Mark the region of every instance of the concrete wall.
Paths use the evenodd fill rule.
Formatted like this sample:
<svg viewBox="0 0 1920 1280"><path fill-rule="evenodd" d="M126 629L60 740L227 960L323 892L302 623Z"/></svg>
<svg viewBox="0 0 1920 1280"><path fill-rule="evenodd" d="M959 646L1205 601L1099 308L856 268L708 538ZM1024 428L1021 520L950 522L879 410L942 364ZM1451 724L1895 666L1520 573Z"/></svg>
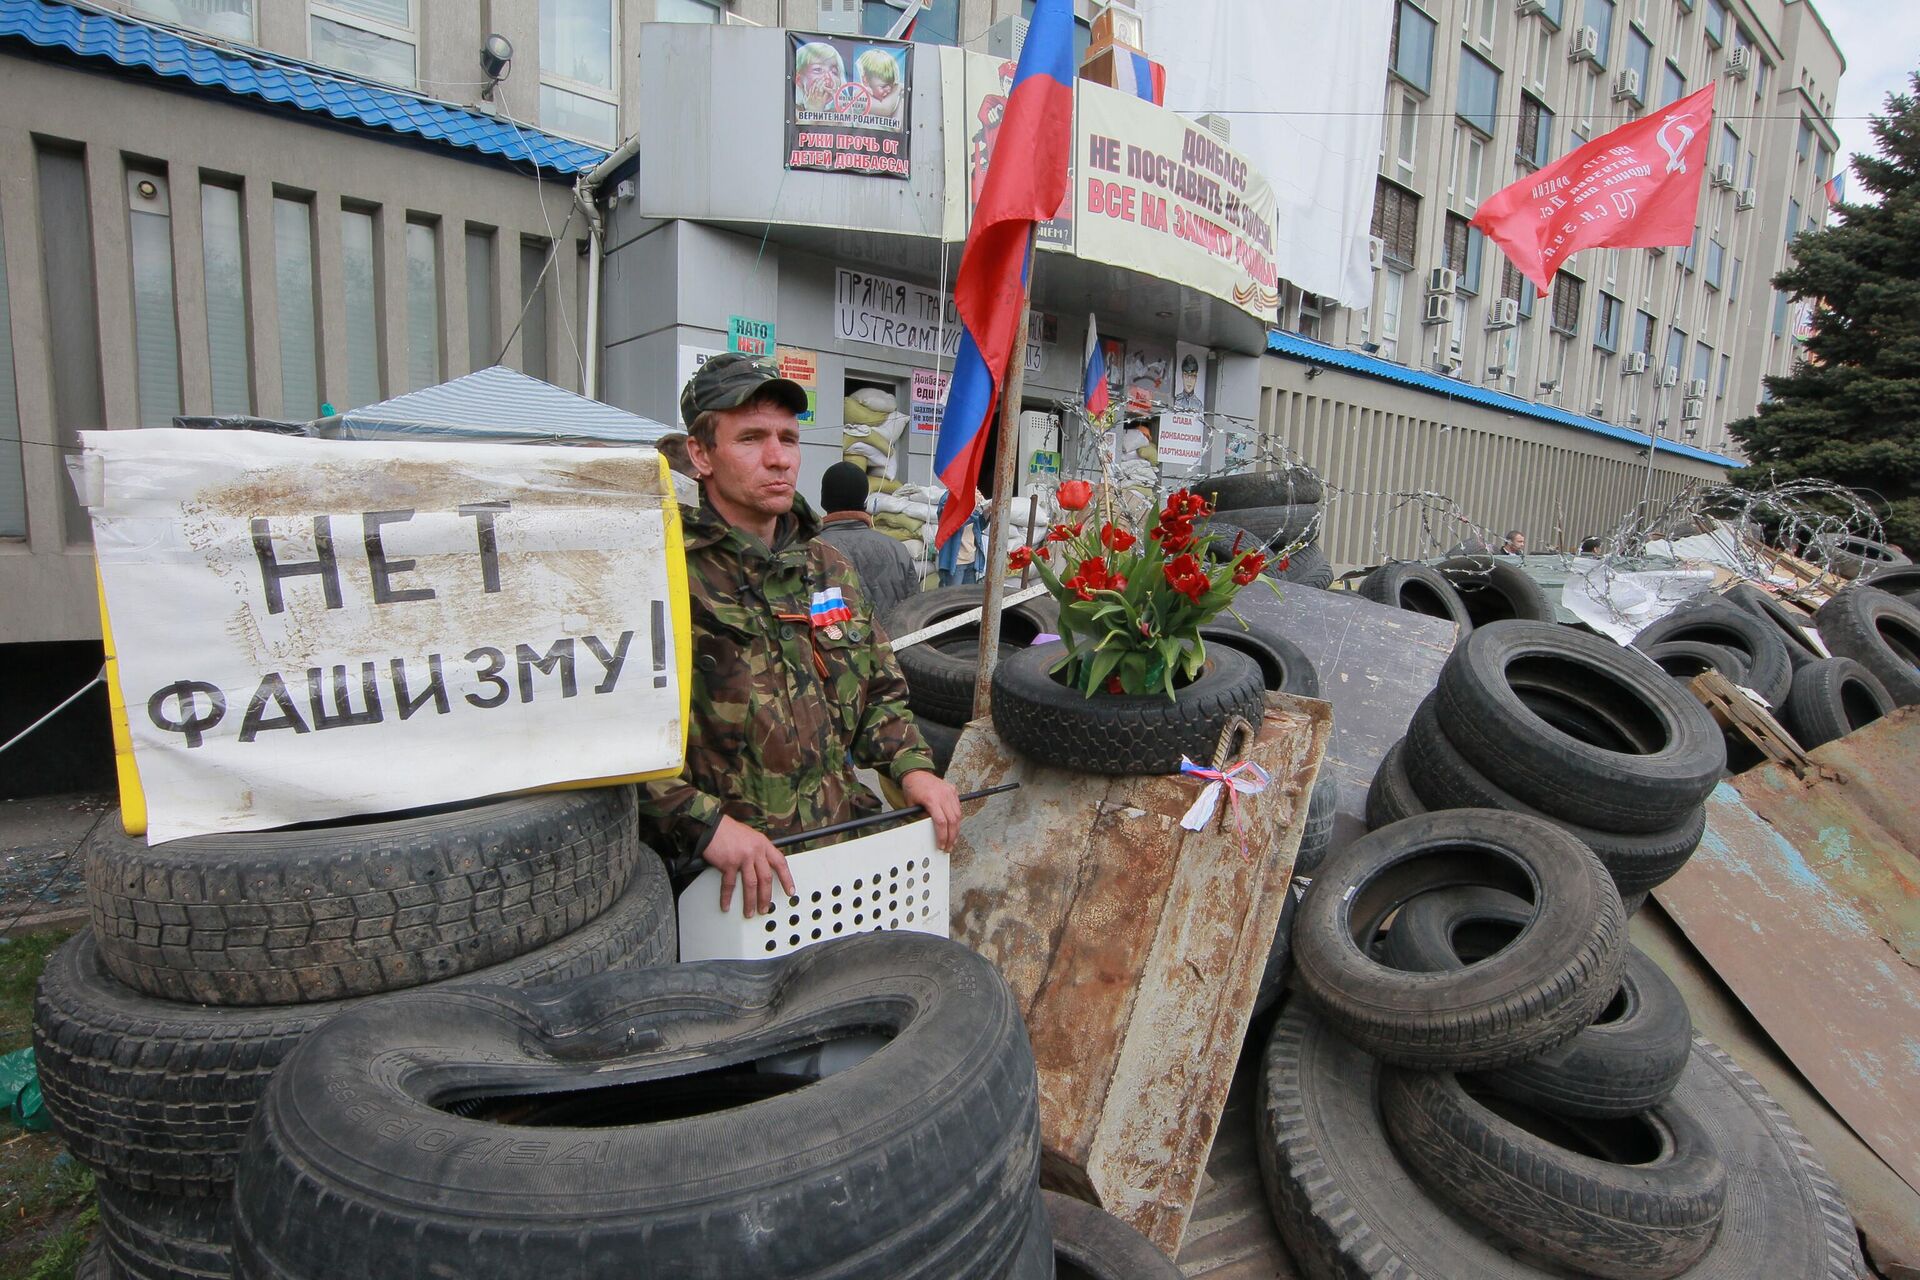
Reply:
<svg viewBox="0 0 1920 1280"><path fill-rule="evenodd" d="M1406 502L1403 495L1424 490L1450 500L1469 521L1497 534L1519 527L1534 550L1577 547L1583 537L1608 534L1642 499L1647 460L1634 446L1543 420L1503 412L1375 378L1322 367L1274 356L1264 361L1260 421L1270 455L1285 450L1320 471L1330 487L1321 542L1329 559L1342 568L1377 563L1386 558L1427 558L1468 537L1470 528L1440 518L1423 526L1423 514L1446 504ZM1652 483L1656 506L1679 492L1690 481L1720 482L1724 470L1662 454Z"/></svg>
<svg viewBox="0 0 1920 1280"><path fill-rule="evenodd" d="M496 232L496 273L490 301L497 335L512 332L522 310L521 238L560 232L571 204L571 186L550 181L537 188L524 172L461 158L459 153L320 124L311 115L255 110L226 96L176 90L123 75L101 74L6 52L0 63L0 204L28 510L28 537L0 542L0 644L99 636L90 548L63 526L72 498L62 462L75 429L133 426L138 420L127 179L128 165L164 175L171 188L172 258L181 399L188 414L212 412L200 209L203 178L242 189L253 411L271 417L283 410L272 203L275 193L293 193L312 202L322 398L348 409L340 218L343 202L378 212L381 394L407 391L405 227L409 219L437 220L442 376L470 371L465 230L483 224ZM66 283L44 278L36 147L71 147L84 156L96 286L87 302L96 309L104 422L57 421L52 389L55 362L94 358L91 353L53 349L48 303L69 295ZM576 346L583 341L581 222L576 219L547 278L548 324L546 364L553 382L578 389ZM525 367L524 337L507 347L506 363Z"/></svg>

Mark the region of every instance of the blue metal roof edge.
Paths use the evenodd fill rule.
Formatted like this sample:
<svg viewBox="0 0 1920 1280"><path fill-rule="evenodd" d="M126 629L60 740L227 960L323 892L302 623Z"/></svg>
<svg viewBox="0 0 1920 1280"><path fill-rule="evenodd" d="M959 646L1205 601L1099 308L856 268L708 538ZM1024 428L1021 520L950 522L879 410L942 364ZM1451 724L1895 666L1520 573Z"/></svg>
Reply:
<svg viewBox="0 0 1920 1280"><path fill-rule="evenodd" d="M311 66L271 53L229 51L139 22L102 13L85 12L54 0L0 0L0 37L13 37L46 49L62 49L82 58L109 60L119 66L300 110L507 160L533 164L565 175L589 171L607 157L607 151L454 105L353 78L350 74Z"/></svg>
<svg viewBox="0 0 1920 1280"><path fill-rule="evenodd" d="M1268 353L1391 381L1424 391L1526 417L1530 417L1636 445L1646 445L1646 434L1479 386L1277 330L1268 331ZM1657 450L1694 461L1735 469L1745 467L1745 462L1665 439L1657 441Z"/></svg>

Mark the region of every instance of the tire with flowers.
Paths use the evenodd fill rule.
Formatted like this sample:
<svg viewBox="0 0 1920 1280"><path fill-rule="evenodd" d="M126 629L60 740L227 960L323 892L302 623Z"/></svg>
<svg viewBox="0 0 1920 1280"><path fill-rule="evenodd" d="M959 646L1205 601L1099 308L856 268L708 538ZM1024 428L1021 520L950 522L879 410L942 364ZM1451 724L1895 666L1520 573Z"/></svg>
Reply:
<svg viewBox="0 0 1920 1280"><path fill-rule="evenodd" d="M1257 726L1264 707L1264 683L1255 660L1225 645L1209 646L1203 671L1171 700L1162 694L1101 693L1089 696L1055 678L1051 669L1065 655L1064 645L1050 644L1020 652L1000 662L993 677L992 716L995 729L1006 746L1033 760L1076 771L1110 775L1177 773L1182 757L1210 762L1223 730L1238 716Z"/></svg>
<svg viewBox="0 0 1920 1280"><path fill-rule="evenodd" d="M981 631L978 620L895 652L909 687L908 705L917 718L958 726L971 719ZM907 598L888 613L883 625L890 636L903 636L983 605L985 586L979 583L939 588ZM1004 608L999 626L1001 648L1030 646L1036 637L1053 631L1058 611L1050 599L1041 598Z"/></svg>

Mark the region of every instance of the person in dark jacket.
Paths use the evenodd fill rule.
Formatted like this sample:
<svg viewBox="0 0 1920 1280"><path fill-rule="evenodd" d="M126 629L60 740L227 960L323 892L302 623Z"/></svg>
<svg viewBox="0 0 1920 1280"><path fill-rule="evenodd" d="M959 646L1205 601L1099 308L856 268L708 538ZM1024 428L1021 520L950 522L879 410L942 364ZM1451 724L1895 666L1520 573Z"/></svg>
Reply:
<svg viewBox="0 0 1920 1280"><path fill-rule="evenodd" d="M867 473L855 463L844 461L827 468L821 487L822 520L820 538L836 548L853 564L874 617L884 620L896 605L919 592L922 579L905 545L874 528L872 517L865 510L868 491Z"/></svg>

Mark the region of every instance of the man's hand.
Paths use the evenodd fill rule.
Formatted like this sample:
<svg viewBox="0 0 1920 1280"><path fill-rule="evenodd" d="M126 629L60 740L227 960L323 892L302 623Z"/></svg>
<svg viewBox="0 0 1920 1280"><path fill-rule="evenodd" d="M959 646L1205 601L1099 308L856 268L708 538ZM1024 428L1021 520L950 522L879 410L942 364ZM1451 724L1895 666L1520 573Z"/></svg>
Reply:
<svg viewBox="0 0 1920 1280"><path fill-rule="evenodd" d="M901 780L901 788L910 804L922 806L934 823L937 846L944 851L951 851L957 838L962 816L957 790L931 771L918 770L906 774Z"/></svg>
<svg viewBox="0 0 1920 1280"><path fill-rule="evenodd" d="M723 871L719 906L723 915L729 910L737 877L741 883L744 918L772 911L774 881L776 877L790 897L795 890L785 857L764 834L728 816L722 816L703 854L707 863ZM957 826L958 804L955 800L954 810Z"/></svg>

